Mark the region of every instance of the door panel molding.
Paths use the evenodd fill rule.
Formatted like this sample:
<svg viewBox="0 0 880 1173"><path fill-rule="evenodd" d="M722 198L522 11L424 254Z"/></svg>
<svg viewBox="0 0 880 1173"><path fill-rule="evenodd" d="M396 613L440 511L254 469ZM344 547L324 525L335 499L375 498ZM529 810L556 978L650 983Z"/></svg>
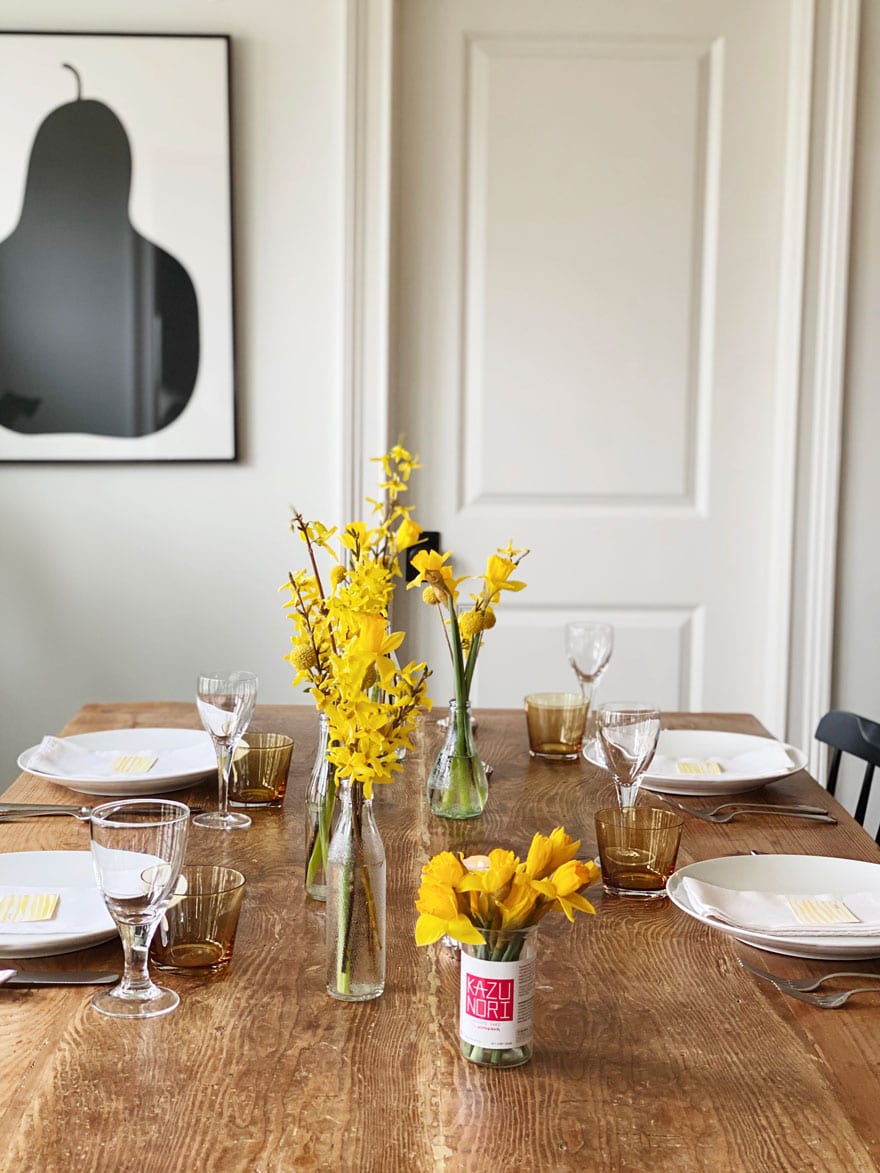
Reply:
<svg viewBox="0 0 880 1173"><path fill-rule="evenodd" d="M459 100L464 111L464 223L465 261L462 267L463 369L455 403L468 446L459 453L459 511L478 506L560 506L583 510L662 506L679 510L686 516L706 516L707 504L719 206L724 39L606 38L574 33L568 36L465 34L466 68ZM640 83L655 111L665 104L667 127L692 127L688 173L681 175L681 207L692 205L686 224L680 224L682 251L674 282L665 268L655 302L666 322L657 322L654 339L641 338L641 347L657 348L659 361L641 360L657 371L668 412L676 417L675 431L665 442L677 454L658 467L635 452L630 467L642 483L613 485L617 470L603 467L600 452L593 472L581 467L577 477L591 476L596 484L556 489L539 481L530 493L504 488L504 473L515 453L493 461L493 439L485 434L484 421L497 416L502 396L508 412L526 410L515 386L540 380L540 373L519 370L508 341L519 336L518 320L533 316L538 305L552 306L558 288L541 288L547 250L568 250L574 242L560 239L555 221L569 222L586 179L576 158L570 176L554 173L552 213L524 243L531 261L512 286L488 288L494 268L504 265L505 242L492 233L489 209L493 190L501 194L500 220L504 221L516 187L490 167L497 139L515 143L537 171L542 138L519 117L522 108L541 103L542 64L564 59L569 84L595 88L596 68L623 93ZM561 350L568 352L596 307L578 307L566 300ZM668 218L646 218L643 228L654 236L629 246L645 254L668 245ZM512 318L503 347L493 347L488 315L500 297ZM610 409L601 378L581 382L568 370L555 376L576 383L578 392L597 394L596 418ZM641 137L628 154L637 159L647 151L643 118L624 114L618 140L627 134ZM506 119L501 112L507 66L516 70L515 104ZM576 242L594 254L597 243L610 235L608 224ZM594 357L603 337L613 331L606 326L580 345ZM664 357L670 368L686 370L686 377L672 386L662 376ZM611 100L599 119L606 135L616 107ZM638 193L627 186L638 180L634 172L619 190L624 203ZM679 352L671 363L668 338L677 333ZM654 432L646 420L643 440L650 451ZM668 87L674 82L677 102L671 107ZM557 467L569 470L576 462L562 458ZM534 329L553 329L546 317ZM673 286L679 290L677 305L669 294ZM502 377L496 372L500 360L507 365Z"/></svg>

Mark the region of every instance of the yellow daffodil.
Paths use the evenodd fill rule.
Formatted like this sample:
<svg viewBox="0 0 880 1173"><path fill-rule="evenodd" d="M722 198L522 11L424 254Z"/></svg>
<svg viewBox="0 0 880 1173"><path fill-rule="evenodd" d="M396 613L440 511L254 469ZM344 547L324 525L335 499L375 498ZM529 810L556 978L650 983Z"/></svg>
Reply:
<svg viewBox="0 0 880 1173"><path fill-rule="evenodd" d="M598 867L592 861L586 862L572 859L555 870L549 881L555 892L550 906L561 910L570 922L574 919L574 909L591 914L595 913L594 906L580 894L581 890L597 881L600 874Z"/></svg>
<svg viewBox="0 0 880 1173"><path fill-rule="evenodd" d="M357 613L356 618L358 623L356 636L348 650L348 654L353 657L361 657L365 663L373 667L383 688L390 687L399 668L390 657L390 653L396 650L403 641L405 632L387 633L387 621L383 615Z"/></svg>
<svg viewBox="0 0 880 1173"><path fill-rule="evenodd" d="M525 588L526 584L520 581L511 580L510 576L517 567L518 562L504 556L503 550L489 556L486 572L484 576L486 599L491 603L504 590L517 592Z"/></svg>
<svg viewBox="0 0 880 1173"><path fill-rule="evenodd" d="M399 553L419 543L422 539L423 532L422 527L408 517L404 517L397 530L395 541L395 549Z"/></svg>
<svg viewBox="0 0 880 1173"><path fill-rule="evenodd" d="M525 872L520 871L515 874L506 897L496 902L501 916L501 928L508 930L521 928L530 923L540 896L534 885Z"/></svg>
<svg viewBox="0 0 880 1173"><path fill-rule="evenodd" d="M448 886L427 878L421 885L416 905L419 916L416 923L415 938L418 945L431 944L446 935L462 943L480 945L485 942L484 936L459 909L455 891Z"/></svg>
<svg viewBox="0 0 880 1173"><path fill-rule="evenodd" d="M516 956L519 945L515 933L539 922L548 912L559 911L571 922L575 912L595 913L594 907L581 893L598 880L600 873L595 863L574 858L579 843L558 826L548 835L535 835L525 864L510 850L499 848L463 859L445 851L435 856L422 868L422 880L415 906L420 915L416 927L417 944L429 944L446 934L466 944L485 944L486 952L477 953L496 961Z"/></svg>
<svg viewBox="0 0 880 1173"><path fill-rule="evenodd" d="M516 871L519 861L513 852L501 849L494 849L487 855L488 867L468 871L457 885L459 892L471 892L497 893L504 890L510 883Z"/></svg>
<svg viewBox="0 0 880 1173"><path fill-rule="evenodd" d="M538 879L548 876L564 863L574 858L580 847L580 840L573 840L567 835L562 827L556 827L548 837L537 833L533 838L525 864L525 870L530 877Z"/></svg>
<svg viewBox="0 0 880 1173"><path fill-rule="evenodd" d="M441 590L446 597L454 601L457 596L457 585L464 579L455 579L452 565L445 565L452 552L441 554L435 551L423 550L413 555L412 566L417 572L417 577L409 583L407 589L422 585L428 585Z"/></svg>
<svg viewBox="0 0 880 1173"><path fill-rule="evenodd" d="M422 868L422 876L453 888L466 875L467 868L464 862L457 856L450 852L442 852L435 856Z"/></svg>

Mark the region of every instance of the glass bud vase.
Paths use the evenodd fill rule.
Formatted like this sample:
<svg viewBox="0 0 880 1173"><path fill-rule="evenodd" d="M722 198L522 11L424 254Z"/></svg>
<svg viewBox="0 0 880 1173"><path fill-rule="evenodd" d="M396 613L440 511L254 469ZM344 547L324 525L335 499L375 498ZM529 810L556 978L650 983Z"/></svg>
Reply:
<svg viewBox="0 0 880 1173"><path fill-rule="evenodd" d="M384 847L373 817L372 800L365 798L362 785L341 779L338 786L339 810L328 853L327 902L325 925L327 956L327 992L334 998L345 1001L365 1001L379 997L384 991L385 969L386 862Z"/></svg>
<svg viewBox="0 0 880 1173"><path fill-rule="evenodd" d="M451 699L445 740L434 762L427 779L427 796L432 814L451 819L466 819L479 817L484 810L488 796L488 783L485 766L475 745L471 722L471 710L469 701L461 705Z"/></svg>
<svg viewBox="0 0 880 1173"><path fill-rule="evenodd" d="M459 1027L460 1051L465 1058L476 1064L501 1068L519 1066L529 1061L532 1054L532 1017L537 965L537 923L524 928L486 932L487 943L481 946L461 944Z"/></svg>
<svg viewBox="0 0 880 1173"><path fill-rule="evenodd" d="M336 791L335 768L327 758L327 752L330 742L327 715L320 713L318 746L306 794L305 845L306 850L305 887L307 895L314 899L322 901L326 899L327 858L336 807Z"/></svg>

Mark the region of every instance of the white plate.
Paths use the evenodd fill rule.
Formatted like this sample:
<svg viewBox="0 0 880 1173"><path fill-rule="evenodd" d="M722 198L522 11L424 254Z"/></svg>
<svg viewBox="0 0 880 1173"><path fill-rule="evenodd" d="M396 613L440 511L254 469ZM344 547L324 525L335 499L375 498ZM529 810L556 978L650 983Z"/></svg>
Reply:
<svg viewBox="0 0 880 1173"><path fill-rule="evenodd" d="M819 959L862 959L880 957L880 936L778 937L770 933L745 930L715 920L696 910L688 899L683 882L688 877L731 889L814 895L858 891L880 892L880 864L830 857L793 855L762 855L758 856L730 856L703 861L680 868L670 878L667 884L667 895L682 911L714 929L759 949L797 957Z"/></svg>
<svg viewBox="0 0 880 1173"><path fill-rule="evenodd" d="M0 884L14 886L34 885L43 888L85 888L97 891L90 851L36 851L0 854ZM17 933L0 933L0 958L23 958L49 956L88 948L108 940L117 934L116 926L99 896L94 914L75 931L57 935Z"/></svg>
<svg viewBox="0 0 880 1173"><path fill-rule="evenodd" d="M655 792L682 795L708 796L740 793L763 786L771 781L788 776L805 768L807 759L803 752L789 745L782 745L791 763L787 770L771 769L766 772L739 774L728 771L720 775L689 775L654 772L649 768L642 780L641 787ZM668 759L692 758L702 760L718 757L727 759L766 747L769 740L758 736L726 732L694 730L662 730L660 736L657 753Z"/></svg>
<svg viewBox="0 0 880 1173"><path fill-rule="evenodd" d="M86 776L55 775L31 769L28 763L40 746L32 746L18 757L19 769L82 794L115 797L128 797L170 792L186 788L195 781L217 771L216 756L209 735L202 730L138 728L102 731L72 736L64 740L91 751L118 750L122 753L151 749L158 754L158 760L147 775L118 774L97 779ZM198 760L198 767L182 772L163 765L163 753L196 747L203 751Z"/></svg>

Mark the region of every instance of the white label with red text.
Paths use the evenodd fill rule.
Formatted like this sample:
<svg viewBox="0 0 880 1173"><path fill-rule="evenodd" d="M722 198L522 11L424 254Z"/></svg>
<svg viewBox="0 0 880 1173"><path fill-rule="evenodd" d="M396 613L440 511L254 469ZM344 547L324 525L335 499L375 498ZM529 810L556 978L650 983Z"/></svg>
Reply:
<svg viewBox="0 0 880 1173"><path fill-rule="evenodd" d="M506 1049L530 1044L532 1034L532 1014L536 969L535 959L507 962L495 962L478 959L461 950L460 1017L460 1037L466 1043L490 1049Z"/></svg>

